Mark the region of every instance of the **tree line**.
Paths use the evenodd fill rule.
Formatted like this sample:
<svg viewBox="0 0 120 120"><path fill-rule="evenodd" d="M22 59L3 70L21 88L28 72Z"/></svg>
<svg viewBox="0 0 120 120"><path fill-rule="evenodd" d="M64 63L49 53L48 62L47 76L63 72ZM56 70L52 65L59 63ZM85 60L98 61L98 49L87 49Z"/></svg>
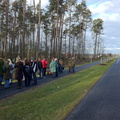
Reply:
<svg viewBox="0 0 120 120"><path fill-rule="evenodd" d="M89 53L88 47L92 49L93 51L94 56L95 58L98 54L102 54L104 50L103 49L104 45L103 44L102 36L103 32L103 20L99 18L95 19L92 19L92 14L90 10L88 8L85 0L82 0L80 4L77 3L77 0L49 0L49 5L47 5L43 10L41 7L41 0L36 4L35 0L31 1L31 5L30 3L29 5L27 0L1 0L0 5L0 55L7 57L12 58L19 56L22 58L26 57L30 58L31 57L36 57L34 58L43 57L44 55L45 58L50 59L54 56L58 58L74 56L76 56L79 58L85 57L84 56ZM91 42L91 44L87 38L86 38L88 29L92 37Z"/></svg>

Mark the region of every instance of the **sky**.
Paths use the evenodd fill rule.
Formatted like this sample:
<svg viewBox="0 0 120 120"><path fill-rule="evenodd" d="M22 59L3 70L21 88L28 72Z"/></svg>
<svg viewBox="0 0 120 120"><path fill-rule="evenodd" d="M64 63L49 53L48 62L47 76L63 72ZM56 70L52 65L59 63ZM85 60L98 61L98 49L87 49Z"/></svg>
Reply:
<svg viewBox="0 0 120 120"><path fill-rule="evenodd" d="M120 53L120 31L119 33L120 25L120 0L96 0L98 1L94 0L87 0L87 4L89 9L92 11L92 15L94 19L99 18L103 19L104 23L103 28L104 26L104 34L103 36L104 44L106 52L113 53L118 53L116 54Z"/></svg>
<svg viewBox="0 0 120 120"><path fill-rule="evenodd" d="M120 54L120 29L119 31L120 27L120 0L86 0L87 6L90 10L92 13L92 18L94 19L101 18L104 22L103 26L104 28L103 33L105 34L103 35L102 36L104 42L105 50L106 53L119 54ZM48 0L41 0L41 3L43 9L47 4L49 4ZM78 0L78 3L81 3L81 0ZM36 0L37 3L38 0Z"/></svg>

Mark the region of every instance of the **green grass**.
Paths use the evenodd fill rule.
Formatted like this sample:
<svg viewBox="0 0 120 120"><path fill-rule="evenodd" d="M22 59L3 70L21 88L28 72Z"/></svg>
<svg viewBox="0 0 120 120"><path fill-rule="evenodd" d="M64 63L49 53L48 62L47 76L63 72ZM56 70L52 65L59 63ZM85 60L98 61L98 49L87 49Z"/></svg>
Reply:
<svg viewBox="0 0 120 120"><path fill-rule="evenodd" d="M80 101L95 84L102 76L105 72L111 65L114 61L111 62L104 66L98 65L97 65L71 75L61 78L61 79L50 82L44 85L40 85L18 94L4 99L0 100L0 120L61 120L65 118L71 111Z"/></svg>

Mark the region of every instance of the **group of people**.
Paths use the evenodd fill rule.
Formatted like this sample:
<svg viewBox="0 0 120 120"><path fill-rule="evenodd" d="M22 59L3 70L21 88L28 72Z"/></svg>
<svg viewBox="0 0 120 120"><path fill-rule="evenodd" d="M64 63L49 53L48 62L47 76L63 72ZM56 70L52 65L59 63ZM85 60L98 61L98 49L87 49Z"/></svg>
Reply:
<svg viewBox="0 0 120 120"><path fill-rule="evenodd" d="M37 62L32 56L31 60L27 60L27 58L26 58L23 60L19 59L21 58L16 58L16 62L14 64L10 59L4 60L4 58L0 58L0 85L2 85L3 77L4 79L4 83L5 81L4 85L6 89L10 87L10 84L12 84L12 79L16 79L18 82L18 88L21 88L22 86L22 80L24 76L25 82L25 86L28 87L29 87L32 80L33 80L33 84L31 85L37 85L37 79L36 72L39 71L39 76L45 78L46 74L46 70L48 63L45 59L45 58L41 60L40 57Z"/></svg>
<svg viewBox="0 0 120 120"><path fill-rule="evenodd" d="M31 85L38 85L37 84L37 78L38 80L36 73L38 73L38 77L42 78L46 78L46 70L48 67L48 61L44 58L45 59L38 58L37 62L34 58L35 57L31 57L31 59L29 60L26 58L23 59L25 60L22 60L18 57L17 57L15 62L14 63L9 59L5 60L4 58L0 57L0 86L4 85L2 83L2 82L4 78L4 84L5 89L10 88L10 84L12 84L12 80L15 79L19 82L17 84L19 85L16 87L20 89L22 86L22 80L24 77L25 81L25 86L28 87ZM50 71L52 75L53 79L54 77L58 77L58 72L62 72L64 69L63 65L63 61L61 60L56 59L58 58L53 58L50 63L49 65ZM31 83L31 81L33 81L32 84Z"/></svg>

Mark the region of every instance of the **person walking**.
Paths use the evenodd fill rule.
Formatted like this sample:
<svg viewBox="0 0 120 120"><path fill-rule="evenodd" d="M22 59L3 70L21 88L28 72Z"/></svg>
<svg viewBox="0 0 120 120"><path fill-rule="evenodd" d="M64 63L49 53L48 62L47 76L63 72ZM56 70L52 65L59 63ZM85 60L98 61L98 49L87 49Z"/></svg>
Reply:
<svg viewBox="0 0 120 120"><path fill-rule="evenodd" d="M24 70L25 82L25 86L28 87L30 86L30 82L31 78L32 69L29 61L25 61L24 66Z"/></svg>
<svg viewBox="0 0 120 120"><path fill-rule="evenodd" d="M21 89L22 85L23 73L23 62L21 62L20 58L17 58L16 61L15 66L14 66L16 70L15 71L15 77L18 81L18 87L16 88Z"/></svg>
<svg viewBox="0 0 120 120"><path fill-rule="evenodd" d="M58 65L55 60L56 59L52 59L51 63L50 64L50 69L52 73L52 78L55 78L56 77L56 73Z"/></svg>
<svg viewBox="0 0 120 120"><path fill-rule="evenodd" d="M34 59L34 57L32 57L31 60L31 69L32 67L31 79L32 81L32 77L34 82L32 85L37 85L37 79L36 75L37 69L37 63Z"/></svg>
<svg viewBox="0 0 120 120"><path fill-rule="evenodd" d="M45 58L41 61L42 63L42 77L45 78L46 78L46 70L48 63Z"/></svg>
<svg viewBox="0 0 120 120"><path fill-rule="evenodd" d="M2 86L3 74L3 68L4 64L3 57L0 57L0 86Z"/></svg>
<svg viewBox="0 0 120 120"><path fill-rule="evenodd" d="M11 77L11 76L10 72L11 68L9 64L9 61L7 59L5 62L5 66L4 64L3 69L4 75L3 73L4 77L4 80L5 84L4 85L5 89L6 89L10 88L9 84L9 80Z"/></svg>

